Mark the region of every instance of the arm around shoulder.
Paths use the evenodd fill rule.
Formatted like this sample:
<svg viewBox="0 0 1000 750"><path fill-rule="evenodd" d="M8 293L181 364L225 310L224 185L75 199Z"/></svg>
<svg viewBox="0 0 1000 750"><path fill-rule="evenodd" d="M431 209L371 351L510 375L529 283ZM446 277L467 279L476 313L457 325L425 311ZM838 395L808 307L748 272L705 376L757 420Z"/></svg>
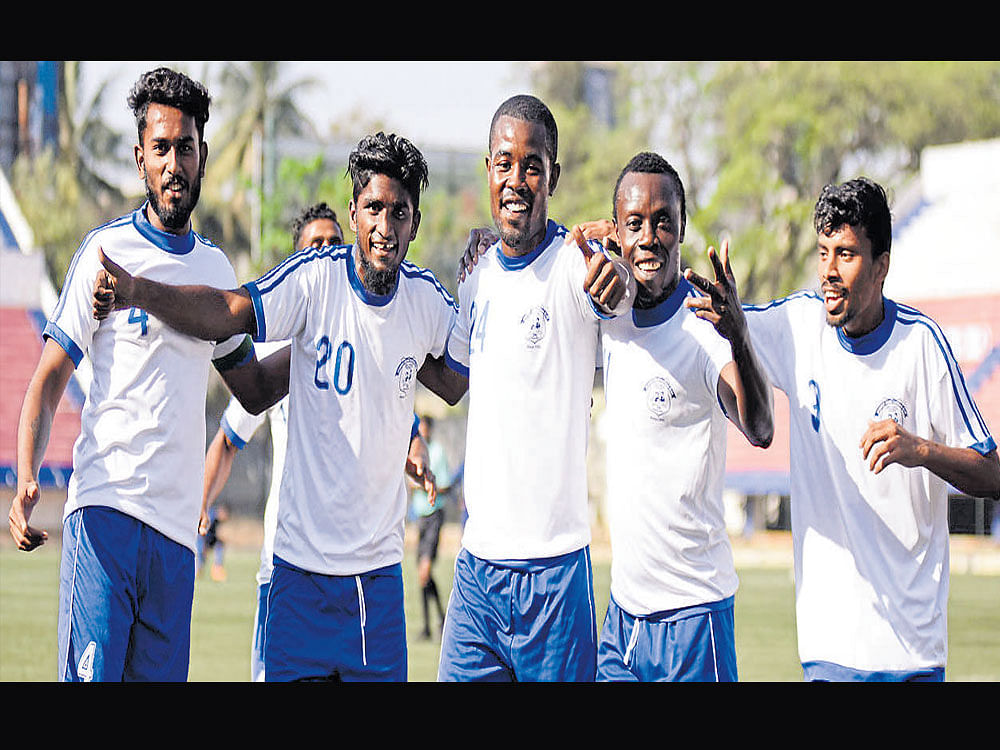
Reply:
<svg viewBox="0 0 1000 750"><path fill-rule="evenodd" d="M469 383L467 376L460 374L447 365L444 357L433 357L428 355L418 373L418 381L441 398L447 403L452 406L456 405L467 392Z"/></svg>

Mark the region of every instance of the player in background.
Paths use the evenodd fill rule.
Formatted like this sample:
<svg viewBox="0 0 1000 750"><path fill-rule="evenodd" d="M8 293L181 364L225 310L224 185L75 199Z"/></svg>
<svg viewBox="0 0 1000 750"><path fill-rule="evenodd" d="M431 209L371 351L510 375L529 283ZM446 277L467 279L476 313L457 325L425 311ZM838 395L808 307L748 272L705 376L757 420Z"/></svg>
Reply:
<svg viewBox="0 0 1000 750"><path fill-rule="evenodd" d="M244 409L236 398L231 399L222 415L219 428L206 453L204 491L199 533L207 534L210 509L228 480L238 451L242 450L265 421L270 425L272 451L271 481L264 512L264 534L257 576L257 594L255 622L251 646L251 680L263 682L263 628L267 610L266 605L272 567L273 544L280 486L287 440L288 396L264 412L254 415ZM344 235L335 212L325 203L317 203L302 210L292 223L292 252L313 248L344 245ZM272 352L286 346L288 342L257 343L258 354Z"/></svg>
<svg viewBox="0 0 1000 750"><path fill-rule="evenodd" d="M419 194L427 182L427 164L418 150L406 139L380 133L362 139L349 158L353 187L349 223L357 238L352 247L309 248L295 254L254 282L229 290L204 286L170 286L135 277L107 260L95 288L95 316L103 315L109 306L136 306L167 319L173 327L209 341L239 332L252 333L256 341L291 340L288 441L281 487L264 647L266 680L406 680L407 664L401 567L406 497L403 473L414 430L413 405L417 375L426 359L442 356L455 314L454 302L431 272L404 261L420 222ZM407 464L407 472L434 489L429 470Z"/></svg>
<svg viewBox="0 0 1000 750"><path fill-rule="evenodd" d="M420 635L424 639L431 639L430 608L432 601L439 618L440 626L443 627L445 613L432 572L432 567L436 559L445 512L444 497L450 492L451 484L448 479L451 475L446 452L444 446L434 438L434 417L424 414L419 420L419 433L426 445L430 469L437 483L437 498L434 502L422 487L414 487L411 493L411 509L416 518L418 529L417 562L418 580L420 584L424 625Z"/></svg>
<svg viewBox="0 0 1000 750"><path fill-rule="evenodd" d="M139 308L127 308L98 323L92 316L93 279L99 268L99 247L124 268L169 283L235 284L235 274L224 253L191 229L191 214L197 204L208 153L204 133L211 99L202 85L168 68L159 68L141 75L127 100L137 123L135 163L148 200L136 211L97 228L86 237L71 262L59 300L44 331L45 345L24 399L18 429L18 488L8 517L11 534L20 549L30 551L46 541L46 535L28 524L38 496L37 472L44 456L54 412L69 379L87 351L95 371L83 408L64 513L59 594L57 679L61 681L187 680L197 531L203 471L204 411L210 361L250 408L264 409L281 395L258 388L261 366L246 335L218 336L211 343L182 335Z"/></svg>
<svg viewBox="0 0 1000 750"><path fill-rule="evenodd" d="M629 278L599 249L570 237L566 229L548 218L548 203L558 184L557 126L548 108L533 96L514 96L499 107L491 123L486 164L492 216L500 237L459 287L460 313L449 339L447 363L459 377L467 376L469 399L464 485L467 516L442 638L438 680L593 681L596 667L596 630L589 545L590 525L586 479L586 451L599 322L629 305Z"/></svg>
<svg viewBox="0 0 1000 750"><path fill-rule="evenodd" d="M882 296L890 263L891 215L883 188L865 177L823 188L814 210L819 288L744 309L752 339L772 383L788 395L791 406L791 507L799 652L806 680L944 680L947 655L947 607L949 580L948 486L975 497L1000 497L1000 470L995 443L972 398L942 329L924 313ZM719 314L717 296L687 299L686 304L711 319ZM688 277L701 287L707 283L688 270Z"/></svg>
<svg viewBox="0 0 1000 750"><path fill-rule="evenodd" d="M733 611L738 581L724 518L723 493L728 418L754 446L768 447L774 431L771 387L753 350L729 262L728 242L723 242L721 258L709 248L717 280L694 285L681 275L680 248L687 224L684 186L675 169L658 154L643 152L630 159L617 180L612 204L614 221L583 225L584 235L614 242L622 251L637 282L637 297L630 313L600 323L606 405L605 416L607 501L612 550L611 596L598 647L598 681L734 681L738 679ZM684 307L685 299L710 294L719 313L708 323Z"/></svg>

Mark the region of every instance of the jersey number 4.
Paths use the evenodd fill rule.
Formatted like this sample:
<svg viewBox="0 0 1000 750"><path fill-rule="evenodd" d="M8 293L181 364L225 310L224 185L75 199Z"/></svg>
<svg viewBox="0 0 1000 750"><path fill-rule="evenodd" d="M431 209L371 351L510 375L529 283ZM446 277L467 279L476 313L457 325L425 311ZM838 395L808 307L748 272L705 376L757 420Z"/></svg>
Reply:
<svg viewBox="0 0 1000 750"><path fill-rule="evenodd" d="M139 323L141 328L140 336L146 336L148 332L148 315L146 311L140 308L132 307L129 314L128 321L130 323Z"/></svg>

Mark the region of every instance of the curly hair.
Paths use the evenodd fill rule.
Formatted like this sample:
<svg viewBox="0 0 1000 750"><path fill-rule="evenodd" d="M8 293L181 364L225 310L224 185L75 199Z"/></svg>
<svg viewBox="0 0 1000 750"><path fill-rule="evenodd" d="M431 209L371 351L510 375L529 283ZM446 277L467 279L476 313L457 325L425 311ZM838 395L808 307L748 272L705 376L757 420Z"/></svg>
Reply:
<svg viewBox="0 0 1000 750"><path fill-rule="evenodd" d="M682 226L686 223L686 199L684 185L675 168L660 155L652 152L639 152L628 162L619 175L614 187L612 207L612 216L616 218L617 204L621 182L628 173L647 173L668 175L676 184L680 199L680 219Z"/></svg>
<svg viewBox="0 0 1000 750"><path fill-rule="evenodd" d="M375 174L380 174L396 179L404 186L411 198L415 211L419 206L420 193L429 183L427 162L419 150L408 140L394 134L387 135L381 131L375 134L367 136L360 141L349 157L348 171L352 179L353 187L353 197L355 201Z"/></svg>
<svg viewBox="0 0 1000 750"><path fill-rule="evenodd" d="M303 231L311 222L322 219L328 219L340 226L336 213L324 202L320 202L304 209L293 221L291 226L293 241L293 248L297 247Z"/></svg>
<svg viewBox="0 0 1000 750"><path fill-rule="evenodd" d="M148 106L152 103L166 105L178 109L185 114L194 118L200 140L204 139L204 127L209 117L210 96L203 85L181 73L165 67L161 67L144 73L134 85L128 97L128 104L135 118L140 144L144 136Z"/></svg>
<svg viewBox="0 0 1000 750"><path fill-rule="evenodd" d="M891 216L885 191L880 185L864 176L838 185L830 184L823 188L814 209L814 227L817 233L829 234L845 226L860 227L864 229L872 245L873 259L891 250Z"/></svg>
<svg viewBox="0 0 1000 750"><path fill-rule="evenodd" d="M505 115L522 121L541 124L545 129L545 149L551 165L555 165L557 160L558 144L558 129L553 115L548 107L539 99L531 95L522 94L513 96L502 103L495 113L491 122L489 134L488 152L492 152L492 141L496 125L499 119Z"/></svg>

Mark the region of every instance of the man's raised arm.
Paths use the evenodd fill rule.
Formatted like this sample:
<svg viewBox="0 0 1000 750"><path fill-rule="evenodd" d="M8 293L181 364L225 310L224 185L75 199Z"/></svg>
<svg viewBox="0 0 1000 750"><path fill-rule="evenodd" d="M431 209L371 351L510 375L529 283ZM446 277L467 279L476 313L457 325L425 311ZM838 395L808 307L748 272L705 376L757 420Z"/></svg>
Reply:
<svg viewBox="0 0 1000 750"><path fill-rule="evenodd" d="M246 289L222 290L202 285L169 285L133 276L105 256L99 248L99 258L105 270L98 272L94 289L94 317L101 321L114 310L138 307L155 316L179 332L204 340L219 341L240 333L256 334L256 322L250 297Z"/></svg>

